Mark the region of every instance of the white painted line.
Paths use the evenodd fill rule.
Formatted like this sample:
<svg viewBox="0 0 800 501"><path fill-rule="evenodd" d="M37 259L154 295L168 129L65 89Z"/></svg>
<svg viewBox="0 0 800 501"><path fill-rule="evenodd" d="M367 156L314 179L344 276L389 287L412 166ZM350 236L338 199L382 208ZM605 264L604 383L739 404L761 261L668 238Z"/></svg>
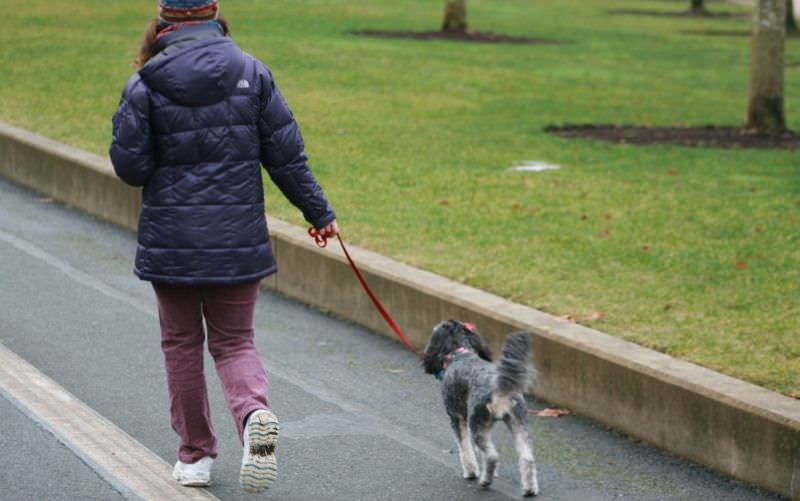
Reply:
<svg viewBox="0 0 800 501"><path fill-rule="evenodd" d="M0 241L4 241L15 247L26 254L37 259L62 272L69 278L106 296L118 300L143 313L154 316L154 306L149 305L106 284L92 276L72 266L65 261L45 251L29 242L0 229Z"/></svg>
<svg viewBox="0 0 800 501"><path fill-rule="evenodd" d="M22 411L54 435L124 496L130 499L157 500L216 500L217 498L204 489L182 487L171 476L171 466L129 435L89 407L27 362L0 343L0 392Z"/></svg>

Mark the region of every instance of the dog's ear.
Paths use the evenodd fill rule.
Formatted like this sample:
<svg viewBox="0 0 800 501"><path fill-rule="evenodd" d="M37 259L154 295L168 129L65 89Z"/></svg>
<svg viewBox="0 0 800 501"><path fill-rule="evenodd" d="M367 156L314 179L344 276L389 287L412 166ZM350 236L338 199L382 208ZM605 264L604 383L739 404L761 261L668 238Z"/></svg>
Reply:
<svg viewBox="0 0 800 501"><path fill-rule="evenodd" d="M434 334L431 339L423 354L422 363L425 373L430 374L436 374L442 370L443 370L443 362L444 358L443 339L434 332Z"/></svg>
<svg viewBox="0 0 800 501"><path fill-rule="evenodd" d="M430 344L428 348L423 355L422 365L424 370L426 374L436 374L443 369L443 358L434 351L430 350Z"/></svg>
<svg viewBox="0 0 800 501"><path fill-rule="evenodd" d="M480 358L490 362L492 361L492 355L490 350L481 337L476 328L468 328L464 327L465 334L470 344Z"/></svg>

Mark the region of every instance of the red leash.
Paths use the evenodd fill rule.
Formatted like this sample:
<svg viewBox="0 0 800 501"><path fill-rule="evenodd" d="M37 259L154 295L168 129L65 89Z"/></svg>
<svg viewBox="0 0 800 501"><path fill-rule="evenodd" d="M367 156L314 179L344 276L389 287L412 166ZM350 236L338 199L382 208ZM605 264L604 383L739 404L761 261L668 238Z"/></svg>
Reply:
<svg viewBox="0 0 800 501"><path fill-rule="evenodd" d="M352 269L375 306L388 324L407 347L418 356L421 356L414 347L409 342L404 334L396 324L375 295L367 283L363 275L351 257L340 235L337 233L337 238L346 257ZM318 246L322 248L327 247L327 237L318 230L314 228L309 228L308 233L315 241Z"/></svg>

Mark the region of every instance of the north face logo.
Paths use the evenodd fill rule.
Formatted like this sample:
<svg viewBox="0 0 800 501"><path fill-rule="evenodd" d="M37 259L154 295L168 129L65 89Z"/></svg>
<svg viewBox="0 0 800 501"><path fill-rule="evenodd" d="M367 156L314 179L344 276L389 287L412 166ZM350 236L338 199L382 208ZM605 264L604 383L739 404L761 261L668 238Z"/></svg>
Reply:
<svg viewBox="0 0 800 501"><path fill-rule="evenodd" d="M249 89L250 87L250 85L248 81L246 80L239 80L237 84L237 88L242 89Z"/></svg>

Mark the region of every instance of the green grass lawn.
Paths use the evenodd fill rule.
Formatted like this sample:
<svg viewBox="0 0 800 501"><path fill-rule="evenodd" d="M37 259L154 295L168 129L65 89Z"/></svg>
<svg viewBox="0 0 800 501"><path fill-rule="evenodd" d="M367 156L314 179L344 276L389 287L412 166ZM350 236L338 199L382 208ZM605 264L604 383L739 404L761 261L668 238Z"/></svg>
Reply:
<svg viewBox="0 0 800 501"><path fill-rule="evenodd" d="M563 45L515 46L359 38L348 33L359 29L435 30L439 26L443 2L428 0L221 0L238 44L271 66L302 127L313 168L337 210L344 237L367 248L560 316L585 317L597 311L608 315L584 324L798 398L800 391L800 152L616 146L586 141L568 141L542 132L546 125L569 123L635 123L651 125L741 125L745 114L749 59L749 39L682 34L682 30L748 30L748 19L683 19L608 15L607 8L681 10L690 3L637 0L542 0L469 0L470 21L474 29L561 40ZM108 149L111 120L145 22L155 11L156 0L58 2L31 0L7 8L0 39L0 119L103 155ZM800 39L787 41L786 106L790 128L800 129ZM270 214L302 225L300 215L269 186L267 205ZM525 159L560 164L561 170L536 173L510 172L507 168ZM710 10L748 11L741 7L711 3Z"/></svg>

